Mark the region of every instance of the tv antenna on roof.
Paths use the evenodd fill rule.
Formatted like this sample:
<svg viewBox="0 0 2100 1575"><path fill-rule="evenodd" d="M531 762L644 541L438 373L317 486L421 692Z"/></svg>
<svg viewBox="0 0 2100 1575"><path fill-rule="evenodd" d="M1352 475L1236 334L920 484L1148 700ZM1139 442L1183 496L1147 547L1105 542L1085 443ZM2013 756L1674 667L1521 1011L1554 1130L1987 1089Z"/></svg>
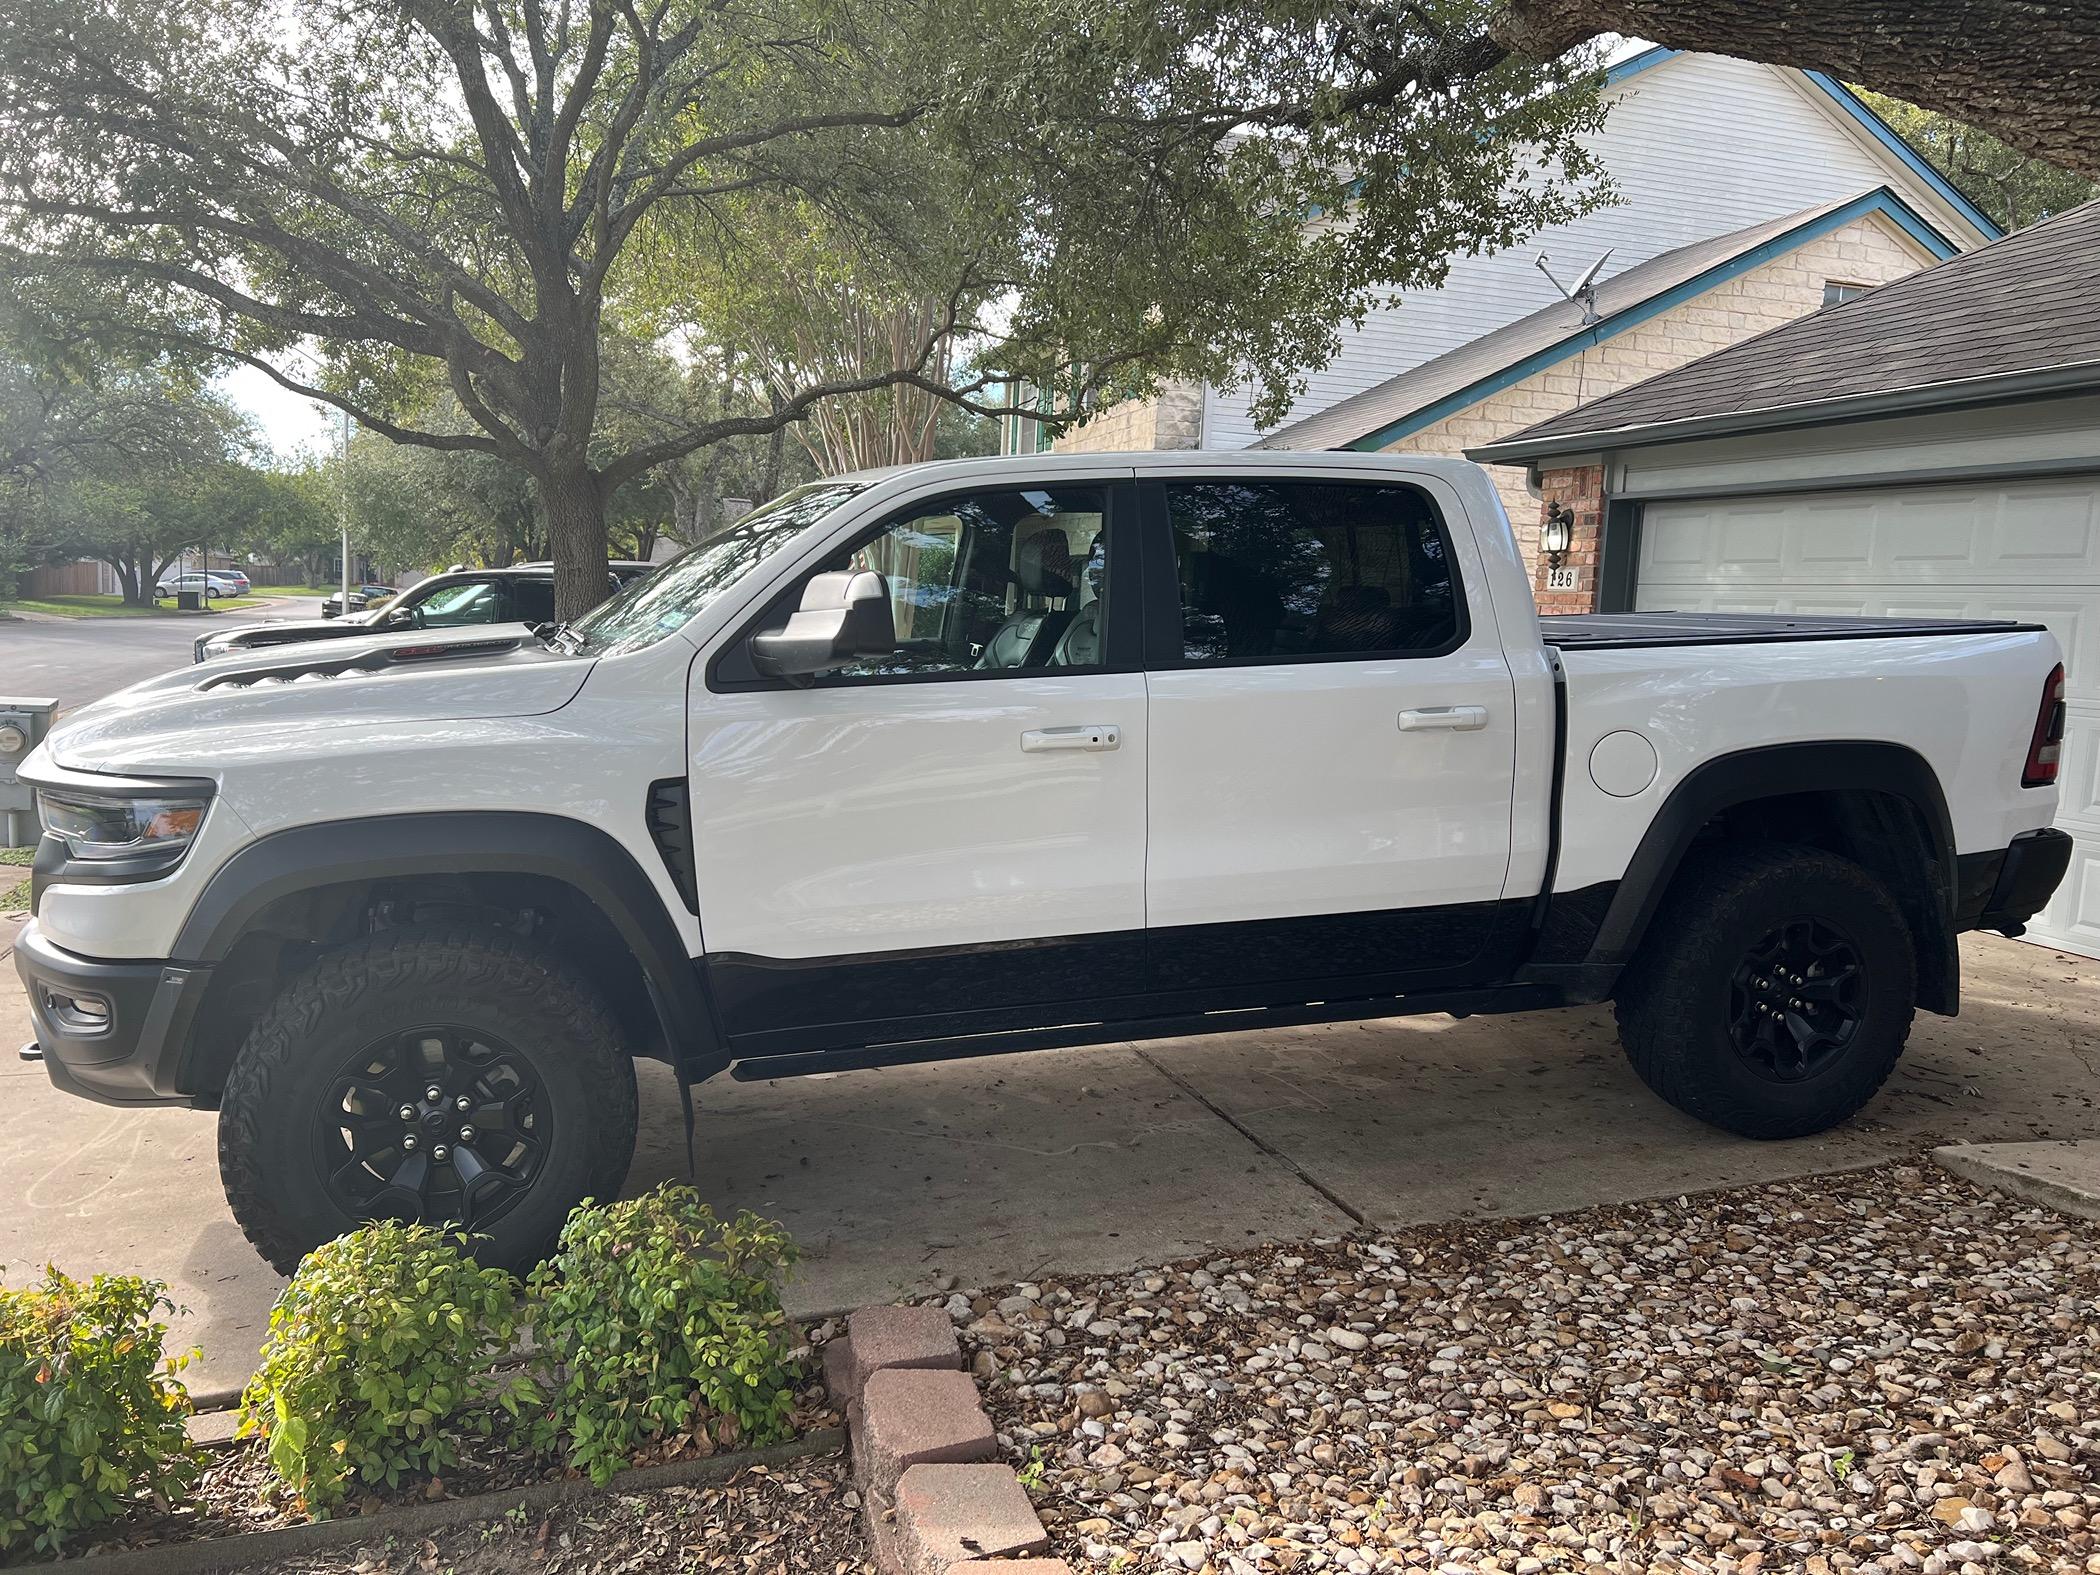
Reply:
<svg viewBox="0 0 2100 1575"><path fill-rule="evenodd" d="M1601 320L1595 306L1595 289L1597 277L1604 264L1612 254L1612 249L1606 249L1576 280L1572 287L1562 284L1549 267L1550 257L1542 252L1536 259L1536 266L1566 299L1580 306L1583 312L1581 321L1583 326L1593 325Z"/></svg>

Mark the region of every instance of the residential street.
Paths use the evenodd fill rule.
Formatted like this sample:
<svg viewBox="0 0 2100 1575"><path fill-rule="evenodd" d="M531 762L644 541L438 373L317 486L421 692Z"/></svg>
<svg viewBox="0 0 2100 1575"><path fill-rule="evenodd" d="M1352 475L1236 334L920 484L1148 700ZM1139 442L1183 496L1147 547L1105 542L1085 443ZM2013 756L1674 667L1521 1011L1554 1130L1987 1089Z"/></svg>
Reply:
<svg viewBox="0 0 2100 1575"><path fill-rule="evenodd" d="M318 598L270 598L262 605L211 616L44 618L0 623L0 697L56 697L64 711L191 661L191 644L202 631L224 626L224 621L319 617Z"/></svg>
<svg viewBox="0 0 2100 1575"><path fill-rule="evenodd" d="M806 1314L946 1288L1122 1269L1193 1254L1418 1222L1560 1210L1859 1167L1941 1142L2091 1136L2100 1095L2100 969L2044 948L1975 935L1964 939L1966 1011L1954 1021L1921 1014L1904 1062L1863 1118L1822 1137L1768 1145L1732 1138L1669 1109L1636 1081L1600 1009L1460 1021L1434 1017L1034 1054L757 1084L720 1080L699 1089L699 1185L720 1208L752 1208L787 1223L808 1252L791 1303ZM200 1394L242 1381L279 1284L242 1239L221 1198L212 1114L108 1109L55 1094L38 1067L0 1066L0 1094L11 1117L0 1143L0 1192L16 1202L0 1219L0 1261L13 1275L51 1258L76 1273L125 1267L167 1279L180 1306L174 1344L205 1348L190 1380ZM676 1086L660 1067L643 1068L643 1129L629 1190L685 1174ZM27 1038L27 1014L9 966L0 989L0 1044Z"/></svg>

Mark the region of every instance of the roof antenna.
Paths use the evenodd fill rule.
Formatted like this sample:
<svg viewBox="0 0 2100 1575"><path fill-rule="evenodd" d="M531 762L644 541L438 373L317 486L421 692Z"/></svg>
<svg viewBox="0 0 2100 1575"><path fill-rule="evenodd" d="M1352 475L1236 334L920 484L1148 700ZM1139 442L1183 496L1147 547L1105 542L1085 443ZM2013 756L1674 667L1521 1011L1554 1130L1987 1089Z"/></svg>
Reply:
<svg viewBox="0 0 2100 1575"><path fill-rule="evenodd" d="M1572 287L1562 284L1549 267L1550 257L1542 252L1536 259L1537 267L1566 299L1579 305L1583 309L1582 326L1589 326L1601 321L1595 305L1595 293L1597 276L1604 264L1612 254L1613 249L1606 249L1577 279Z"/></svg>

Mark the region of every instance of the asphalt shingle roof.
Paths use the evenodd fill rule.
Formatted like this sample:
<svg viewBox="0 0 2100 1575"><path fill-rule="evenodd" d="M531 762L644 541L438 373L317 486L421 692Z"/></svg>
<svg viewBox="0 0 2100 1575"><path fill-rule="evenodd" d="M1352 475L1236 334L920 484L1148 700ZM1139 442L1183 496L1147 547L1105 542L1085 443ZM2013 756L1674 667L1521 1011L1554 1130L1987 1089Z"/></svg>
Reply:
<svg viewBox="0 0 2100 1575"><path fill-rule="evenodd" d="M1567 451L1588 445L1576 441L1690 418L1783 411L1806 404L2092 364L2100 384L2100 201L2088 203L1979 248L1530 426L1473 452L1478 456L1508 445L1568 438Z"/></svg>
<svg viewBox="0 0 2100 1575"><path fill-rule="evenodd" d="M1586 335L1580 306L1563 299L1266 436L1258 448L1312 450L1341 448L1503 372L1534 355ZM1691 282L1709 270L1731 262L1868 195L1867 191L1672 250L1600 280L1596 290L1596 310L1605 327L1617 315Z"/></svg>

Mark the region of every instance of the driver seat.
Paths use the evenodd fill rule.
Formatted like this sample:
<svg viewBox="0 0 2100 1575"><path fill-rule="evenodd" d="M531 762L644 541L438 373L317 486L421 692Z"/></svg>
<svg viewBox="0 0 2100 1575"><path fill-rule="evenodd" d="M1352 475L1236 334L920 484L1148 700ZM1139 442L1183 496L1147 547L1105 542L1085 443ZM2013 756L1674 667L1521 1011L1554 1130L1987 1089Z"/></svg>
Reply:
<svg viewBox="0 0 2100 1575"><path fill-rule="evenodd" d="M1068 602L1072 595L1069 546L1062 530L1044 529L1026 538L1019 547L1013 576L1019 591L1015 608L991 635L975 665L979 670L1022 669L1047 665L1072 616L1068 611L1048 609L1043 602Z"/></svg>

